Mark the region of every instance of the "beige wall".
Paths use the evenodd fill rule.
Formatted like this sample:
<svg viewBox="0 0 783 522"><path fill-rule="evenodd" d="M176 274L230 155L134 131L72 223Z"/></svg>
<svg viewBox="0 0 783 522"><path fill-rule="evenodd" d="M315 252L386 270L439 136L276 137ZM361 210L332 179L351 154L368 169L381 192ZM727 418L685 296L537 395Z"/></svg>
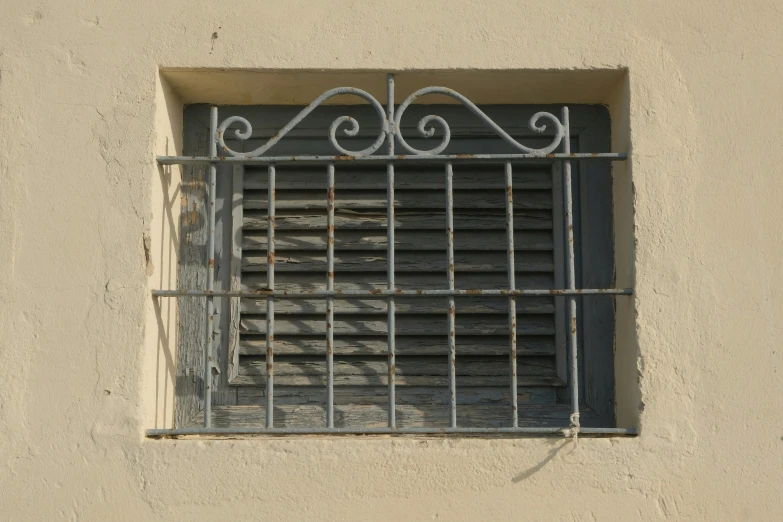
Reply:
<svg viewBox="0 0 783 522"><path fill-rule="evenodd" d="M783 332L783 235L773 219L780 216L783 125L783 9L774 2L689 2L339 1L126 2L53 1L4 3L0 9L0 251L0 518L11 520L191 520L198 516L275 520L783 520L783 351L778 340ZM148 289L172 284L176 238L167 227L178 216L178 169L158 169L153 157L179 148L181 103L190 99L221 102L220 96L265 96L252 80L226 82L226 95L215 72L198 82L188 69L495 70L549 71L558 78L575 78L571 70L628 70L609 83L572 81L559 102L578 102L580 86L612 105L615 133L624 127L631 144L616 135L615 150L631 149L633 159L617 173L618 278L635 284L634 305L622 305L618 349L620 418L641 428L637 438L581 439L578 446L556 439L487 440L473 439L332 438L225 440L145 440L143 429L170 422L174 331L170 302L155 308ZM518 96L534 102L553 91L518 86Z"/></svg>

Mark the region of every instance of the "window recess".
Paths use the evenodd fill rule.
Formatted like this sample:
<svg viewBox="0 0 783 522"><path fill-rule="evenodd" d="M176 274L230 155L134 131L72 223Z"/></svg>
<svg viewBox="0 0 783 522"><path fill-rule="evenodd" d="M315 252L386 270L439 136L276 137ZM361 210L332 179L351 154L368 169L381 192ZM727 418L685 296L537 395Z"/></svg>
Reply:
<svg viewBox="0 0 783 522"><path fill-rule="evenodd" d="M626 160L626 154L609 152L608 114L598 106L476 106L455 91L440 86L420 89L395 106L393 77L389 75L386 107L365 91L349 88L330 89L307 107L191 107L186 110L186 157L158 157L160 165L184 164L183 191L193 206L183 210L179 290L153 290L154 297L180 299L176 429L147 430L150 436L197 434L563 434L627 434L629 430L615 428L613 376L614 300L633 294L631 289L611 288L613 269L610 161ZM457 105L426 105L414 102L427 95L448 96ZM322 105L336 95L359 97L366 105Z"/></svg>

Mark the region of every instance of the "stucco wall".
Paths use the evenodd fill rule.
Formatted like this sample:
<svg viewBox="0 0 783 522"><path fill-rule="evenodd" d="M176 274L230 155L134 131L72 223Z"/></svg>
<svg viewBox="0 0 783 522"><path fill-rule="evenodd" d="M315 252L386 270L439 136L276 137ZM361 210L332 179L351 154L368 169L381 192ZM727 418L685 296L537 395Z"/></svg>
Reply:
<svg viewBox="0 0 783 522"><path fill-rule="evenodd" d="M773 218L780 217L783 122L783 9L774 2L578 2L438 1L250 2L70 2L3 2L0 19L0 325L0 518L12 520L189 520L197 516L275 520L619 520L623 519L780 520L783 516L783 421L780 336L783 311L783 236ZM631 144L615 136L617 150L630 149L633 154L616 198L618 237L628 237L630 247L618 249L618 276L635 284L634 307L618 330L618 356L635 371L618 375L618 389L638 390L640 400L624 400L618 417L641 428L637 438L581 439L578 446L556 439L485 440L473 439L329 438L198 441L145 440L143 430L171 417L170 377L160 373L171 353L158 349L172 325L159 323L148 289L171 283L172 260L165 249L178 239L166 231L167 208L175 217L177 172L163 172L153 156L179 147L178 115L189 88L161 78L160 71L174 68L398 70L469 69L517 70L628 69L611 96Z"/></svg>

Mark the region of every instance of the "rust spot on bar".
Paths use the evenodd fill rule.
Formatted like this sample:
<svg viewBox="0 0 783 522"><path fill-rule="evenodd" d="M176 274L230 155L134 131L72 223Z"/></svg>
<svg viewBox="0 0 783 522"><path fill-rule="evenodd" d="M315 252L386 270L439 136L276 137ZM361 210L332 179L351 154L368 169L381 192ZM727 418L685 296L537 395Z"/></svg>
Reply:
<svg viewBox="0 0 783 522"><path fill-rule="evenodd" d="M549 153L545 155L547 156L545 157L550 158L554 158L557 156L553 153Z"/></svg>
<svg viewBox="0 0 783 522"><path fill-rule="evenodd" d="M406 158L406 155L402 154L396 156L396 159L403 160Z"/></svg>
<svg viewBox="0 0 783 522"><path fill-rule="evenodd" d="M382 293L382 290L378 289L373 289L369 292L374 295L378 295Z"/></svg>
<svg viewBox="0 0 783 522"><path fill-rule="evenodd" d="M268 254L267 259L269 265L274 265L275 263L275 252L273 251Z"/></svg>
<svg viewBox="0 0 783 522"><path fill-rule="evenodd" d="M507 193L509 200L510 202L513 194L513 187L510 185L506 187Z"/></svg>
<svg viewBox="0 0 783 522"><path fill-rule="evenodd" d="M417 295L421 295L423 294L423 290L419 289L415 291Z"/></svg>
<svg viewBox="0 0 783 522"><path fill-rule="evenodd" d="M464 154L456 154L455 156L456 158L465 159L469 159L474 158L477 156L474 154L466 154L462 153Z"/></svg>
<svg viewBox="0 0 783 522"><path fill-rule="evenodd" d="M398 294L402 294L403 292L403 290L399 289L395 289L395 293Z"/></svg>
<svg viewBox="0 0 783 522"><path fill-rule="evenodd" d="M209 259L208 262L208 264L210 268L214 268L215 264L215 263L214 259Z"/></svg>
<svg viewBox="0 0 783 522"><path fill-rule="evenodd" d="M451 263L449 265L449 272L454 273L455 270L454 265L455 264Z"/></svg>
<svg viewBox="0 0 783 522"><path fill-rule="evenodd" d="M351 155L339 155L334 157L335 160L340 161L351 161L355 159L355 156Z"/></svg>
<svg viewBox="0 0 783 522"><path fill-rule="evenodd" d="M328 188L327 197L328 201L333 203L334 201L334 187L330 187Z"/></svg>
<svg viewBox="0 0 783 522"><path fill-rule="evenodd" d="M482 290L478 289L469 289L465 291L468 294L480 294Z"/></svg>
<svg viewBox="0 0 783 522"><path fill-rule="evenodd" d="M455 308L454 306L450 306L449 311L449 315L454 316L455 314Z"/></svg>
<svg viewBox="0 0 783 522"><path fill-rule="evenodd" d="M328 279L333 279L334 277L334 272L328 272L327 275Z"/></svg>

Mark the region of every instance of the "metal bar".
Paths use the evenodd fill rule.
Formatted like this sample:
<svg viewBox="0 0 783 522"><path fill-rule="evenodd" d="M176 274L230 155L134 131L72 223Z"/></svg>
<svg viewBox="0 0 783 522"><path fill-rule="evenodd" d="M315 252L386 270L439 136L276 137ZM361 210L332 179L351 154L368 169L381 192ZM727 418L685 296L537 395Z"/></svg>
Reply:
<svg viewBox="0 0 783 522"><path fill-rule="evenodd" d="M327 408L326 423L329 428L334 428L334 375L333 356L334 334L333 330L334 314L334 298L329 296L326 302L327 311L326 324L326 342L327 348L326 352L327 378ZM329 163L327 173L327 287L328 291L334 291L334 190L335 178L334 165Z"/></svg>
<svg viewBox="0 0 783 522"><path fill-rule="evenodd" d="M456 401L456 359L455 336L455 298L451 294L448 298L448 362L450 409L450 428L457 428ZM446 176L446 221L448 272L447 278L449 290L453 291L455 287L454 249L453 226L453 173L452 164L448 162L445 170Z"/></svg>
<svg viewBox="0 0 783 522"><path fill-rule="evenodd" d="M204 369L203 381L204 385L204 428L210 428L211 424L212 394L214 317L214 295L208 295L206 301L206 311ZM207 243L206 247L207 267L207 278L206 287L208 291L214 292L215 240L215 220L216 180L217 164L211 163L208 168L207 191ZM214 158L217 154L217 144L216 137L217 129L218 111L217 107L212 107L210 111L210 137L209 150L210 156Z"/></svg>
<svg viewBox="0 0 783 522"><path fill-rule="evenodd" d="M577 325L576 302L574 295L569 295L567 330L568 335L570 360L569 383L571 394L572 413L571 418L571 427L575 434L580 431L579 412L579 391L577 340ZM567 236L566 249L566 266L567 286L569 290L575 290L576 285L575 274L575 263L573 217L571 162L567 160L564 163L564 180L566 231ZM564 149L565 154L570 154L570 139L569 116L568 108L564 107L562 111L562 122L565 128Z"/></svg>
<svg viewBox="0 0 783 522"><path fill-rule="evenodd" d="M459 435L482 434L560 435L569 427L521 427L511 428L504 428L367 428L226 428L208 428L150 429L145 432L148 437L170 437L194 435L279 435L302 434L339 435ZM580 428L580 435L597 435L634 436L638 434L637 430L632 428L586 428Z"/></svg>
<svg viewBox="0 0 783 522"><path fill-rule="evenodd" d="M509 357L510 363L511 409L511 421L513 427L518 427L518 401L517 378L517 321L516 300L514 296L510 296L508 300L509 308L509 316L508 314L510 349ZM508 286L510 291L515 291L515 257L513 211L513 199L512 166L508 161L505 165L506 201L506 223L508 258Z"/></svg>
<svg viewBox="0 0 783 522"><path fill-rule="evenodd" d="M388 302L387 336L388 348L388 426L393 429L396 425L396 392L395 385L396 363L395 342L396 330L395 275L395 226L394 165L393 161L387 161L387 273L389 297ZM387 148L389 157L393 157L395 142L394 138L396 130L391 123L394 119L394 76L390 73L387 77L387 118L389 123L389 131L387 135Z"/></svg>
<svg viewBox="0 0 783 522"><path fill-rule="evenodd" d="M277 164L309 162L324 163L344 161L365 162L386 162L390 161L411 162L425 162L430 163L434 161L469 162L503 162L507 161L520 162L549 163L570 159L584 161L623 161L628 159L628 153L572 153L566 154L554 153L545 155L525 154L476 154L454 155L382 155L360 156L339 155L335 156L316 155L310 156L291 156L247 157L235 156L222 157L184 156L157 156L157 162L162 165L188 165L214 163L266 164L273 163Z"/></svg>
<svg viewBox="0 0 783 522"><path fill-rule="evenodd" d="M266 428L272 428L274 421L274 294L267 296L266 327L266 369L267 373L266 390ZM274 293L275 259L275 165L271 163L268 167L268 190L267 243L268 264L267 271L267 288Z"/></svg>
<svg viewBox="0 0 783 522"><path fill-rule="evenodd" d="M371 290L355 291L347 290L296 292L265 290L249 291L216 291L194 290L152 290L152 297L193 297L218 296L252 298L272 297L290 299L308 299L316 297L358 297L370 299L386 299L390 296L403 297L438 297L459 296L469 297L474 296L507 296L522 297L555 296L602 295L620 295L629 296L633 295L633 288L611 288L609 289L518 289L513 291L501 289L461 289L449 290L445 289L393 290Z"/></svg>

